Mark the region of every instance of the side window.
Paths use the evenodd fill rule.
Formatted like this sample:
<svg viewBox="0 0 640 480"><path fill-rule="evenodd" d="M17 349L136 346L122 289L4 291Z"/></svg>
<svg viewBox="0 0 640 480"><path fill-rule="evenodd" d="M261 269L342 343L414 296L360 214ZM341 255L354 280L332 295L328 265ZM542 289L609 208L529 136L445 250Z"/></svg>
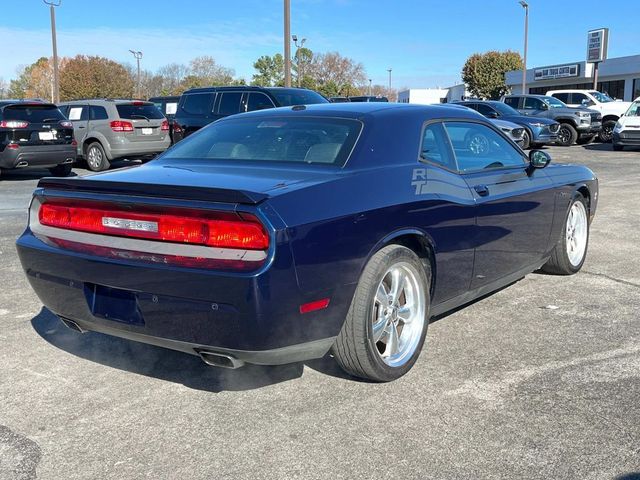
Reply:
<svg viewBox="0 0 640 480"><path fill-rule="evenodd" d="M247 111L251 111L264 109L269 108L274 108L275 106L268 96L262 93L258 92L250 92L247 103Z"/></svg>
<svg viewBox="0 0 640 480"><path fill-rule="evenodd" d="M565 104L569 104L569 93L554 93L552 96L565 103Z"/></svg>
<svg viewBox="0 0 640 480"><path fill-rule="evenodd" d="M524 109L527 110L541 110L543 102L540 99L532 97L526 97L525 100L524 105Z"/></svg>
<svg viewBox="0 0 640 480"><path fill-rule="evenodd" d="M456 168L454 160L451 155L448 141L442 124L436 123L427 126L424 131L421 145L420 158L425 161L438 165L451 170L455 170Z"/></svg>
<svg viewBox="0 0 640 480"><path fill-rule="evenodd" d="M220 115L231 115L239 113L241 110L240 103L242 96L242 92L225 92L221 94L221 99L220 99L217 113Z"/></svg>
<svg viewBox="0 0 640 480"><path fill-rule="evenodd" d="M101 106L99 106L91 105L90 107L89 116L90 120L104 120L108 119L108 115L105 108Z"/></svg>
<svg viewBox="0 0 640 480"><path fill-rule="evenodd" d="M518 109L519 107L519 97L508 97L504 99L504 103L510 106L515 109Z"/></svg>
<svg viewBox="0 0 640 480"><path fill-rule="evenodd" d="M477 104L477 108L475 108L478 112L485 116L490 115L492 115L497 116L495 110L491 107L489 105L483 104Z"/></svg>
<svg viewBox="0 0 640 480"><path fill-rule="evenodd" d="M74 121L85 121L89 119L88 111L88 107L81 105L69 105L69 110L67 116L69 120Z"/></svg>
<svg viewBox="0 0 640 480"><path fill-rule="evenodd" d="M581 105L584 99L585 101L586 99L586 105L592 105L594 104L585 94L581 93L572 93L572 97L571 102L572 105Z"/></svg>
<svg viewBox="0 0 640 480"><path fill-rule="evenodd" d="M445 126L453 147L458 168L462 172L479 171L477 170L511 167L525 167L526 163L522 154L506 139L489 127L482 124L469 122L446 122Z"/></svg>
<svg viewBox="0 0 640 480"><path fill-rule="evenodd" d="M67 118L68 118L68 114L69 106L67 105L61 105L63 106L59 106L59 109L63 115Z"/></svg>
<svg viewBox="0 0 640 480"><path fill-rule="evenodd" d="M213 93L195 93L184 95L184 100L181 106L181 108L186 114L194 116L203 116L209 113L212 99L215 94Z"/></svg>

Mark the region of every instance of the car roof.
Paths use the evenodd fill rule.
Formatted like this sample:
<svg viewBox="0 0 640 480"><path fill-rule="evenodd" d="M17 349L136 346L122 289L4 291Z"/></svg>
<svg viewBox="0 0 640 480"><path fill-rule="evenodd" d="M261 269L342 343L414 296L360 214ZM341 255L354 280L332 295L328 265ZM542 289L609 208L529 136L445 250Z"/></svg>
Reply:
<svg viewBox="0 0 640 480"><path fill-rule="evenodd" d="M247 118L251 116L262 116L267 117L281 115L319 116L361 119L367 117L388 117L414 115L424 121L441 118L454 118L475 119L484 118L476 112L465 107L444 104L438 105L423 105L386 102L344 102L342 103L326 103L307 105L290 106L247 112L237 116L226 117L232 119Z"/></svg>
<svg viewBox="0 0 640 480"><path fill-rule="evenodd" d="M130 104L135 102L147 105L151 105L153 102L134 99L119 99L103 98L101 99L82 99L60 102L59 105L63 105L92 104L96 105L103 104L116 104L114 105Z"/></svg>
<svg viewBox="0 0 640 480"><path fill-rule="evenodd" d="M183 94L200 93L204 93L222 91L236 91L240 90L255 91L310 91L309 89L292 87L266 87L243 85L236 86L213 86L192 88L185 91Z"/></svg>

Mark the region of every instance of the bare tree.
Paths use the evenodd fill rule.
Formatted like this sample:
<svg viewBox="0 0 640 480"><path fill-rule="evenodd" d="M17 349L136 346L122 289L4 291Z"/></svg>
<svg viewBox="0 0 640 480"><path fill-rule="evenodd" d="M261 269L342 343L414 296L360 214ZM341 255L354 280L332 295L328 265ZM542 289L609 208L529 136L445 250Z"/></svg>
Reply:
<svg viewBox="0 0 640 480"><path fill-rule="evenodd" d="M161 67L156 74L162 78L162 94L178 94L182 92L181 85L189 73L189 69L186 65L177 63L172 63Z"/></svg>
<svg viewBox="0 0 640 480"><path fill-rule="evenodd" d="M9 86L8 82L5 81L3 77L0 77L0 99L2 99L6 98L6 95L8 91Z"/></svg>
<svg viewBox="0 0 640 480"><path fill-rule="evenodd" d="M363 65L350 58L341 56L338 52L330 52L322 54L315 54L311 63L308 67L310 76L314 78L318 84L322 85L330 82L338 86L347 85L351 86L364 84L367 79Z"/></svg>

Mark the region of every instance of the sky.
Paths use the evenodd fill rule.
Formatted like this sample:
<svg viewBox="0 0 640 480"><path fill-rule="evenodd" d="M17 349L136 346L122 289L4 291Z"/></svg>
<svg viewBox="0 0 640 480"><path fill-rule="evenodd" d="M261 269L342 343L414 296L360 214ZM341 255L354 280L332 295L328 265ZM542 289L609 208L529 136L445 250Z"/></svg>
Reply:
<svg viewBox="0 0 640 480"><path fill-rule="evenodd" d="M388 84L387 69L392 68L392 87L397 88L446 87L460 82L460 72L467 57L476 52L510 49L523 52L524 10L516 0L386 0L291 0L291 33L307 40L305 46L316 52L336 51L361 63L374 84ZM105 56L120 62L136 62L128 49L143 51L141 68L153 71L169 63L187 63L196 56L211 55L219 64L234 69L236 75L249 81L254 72L252 64L260 55L271 55L283 51L283 0L152 0L64 0L56 10L59 56L73 56L79 54ZM530 6L528 67L582 61L586 54L586 31L603 27L610 28L609 57L640 54L640 36L635 15L624 14L637 11L637 0L617 0L614 8L603 8L603 0L527 0ZM17 68L52 54L49 9L41 0L0 0L0 36L3 40L0 52L0 77L7 81L15 77Z"/></svg>

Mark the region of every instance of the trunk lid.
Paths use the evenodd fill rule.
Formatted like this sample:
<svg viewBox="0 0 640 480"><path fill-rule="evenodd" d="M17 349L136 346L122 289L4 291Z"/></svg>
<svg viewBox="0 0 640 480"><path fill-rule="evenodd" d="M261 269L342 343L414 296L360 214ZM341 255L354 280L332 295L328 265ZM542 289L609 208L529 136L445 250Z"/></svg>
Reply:
<svg viewBox="0 0 640 480"><path fill-rule="evenodd" d="M143 142L164 139L169 130L162 131L162 125L166 120L156 105L150 102L145 102L133 101L135 102L121 103L117 104L116 107L120 119L131 122L135 131L123 133L130 142Z"/></svg>
<svg viewBox="0 0 640 480"><path fill-rule="evenodd" d="M341 174L340 170L321 167L286 168L271 166L250 166L218 162L190 161L179 164L174 161L169 164L158 160L142 166L82 177L60 178L45 178L38 183L39 187L67 190L140 196L169 198L230 203L257 204L271 197L296 189L332 180Z"/></svg>
<svg viewBox="0 0 640 480"><path fill-rule="evenodd" d="M34 146L71 144L73 140L73 127L55 105L42 103L19 103L6 106L2 111L2 121L6 122L4 143L15 143L21 146Z"/></svg>

